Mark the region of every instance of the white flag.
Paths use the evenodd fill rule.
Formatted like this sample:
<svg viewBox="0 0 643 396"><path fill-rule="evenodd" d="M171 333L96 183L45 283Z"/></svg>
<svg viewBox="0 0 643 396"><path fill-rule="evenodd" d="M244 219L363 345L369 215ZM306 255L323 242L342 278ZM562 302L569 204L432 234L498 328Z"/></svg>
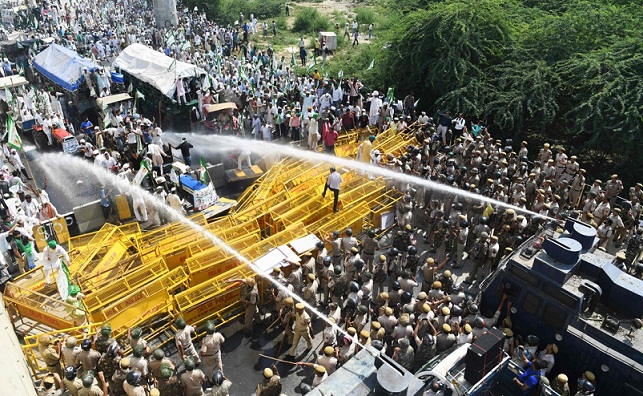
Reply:
<svg viewBox="0 0 643 396"><path fill-rule="evenodd" d="M375 61L374 57L373 59L367 69L366 69L367 71L372 69L374 66L374 59Z"/></svg>

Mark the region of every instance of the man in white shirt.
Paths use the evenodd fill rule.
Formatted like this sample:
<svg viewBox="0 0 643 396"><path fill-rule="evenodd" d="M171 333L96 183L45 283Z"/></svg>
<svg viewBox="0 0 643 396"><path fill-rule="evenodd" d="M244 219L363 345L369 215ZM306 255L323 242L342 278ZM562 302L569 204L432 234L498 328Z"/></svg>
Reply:
<svg viewBox="0 0 643 396"><path fill-rule="evenodd" d="M342 180L341 175L336 171L335 167L330 167L330 172L321 197L325 197L326 192L329 188L333 192L334 196L334 204L333 208L334 212L338 212L338 199L340 187Z"/></svg>

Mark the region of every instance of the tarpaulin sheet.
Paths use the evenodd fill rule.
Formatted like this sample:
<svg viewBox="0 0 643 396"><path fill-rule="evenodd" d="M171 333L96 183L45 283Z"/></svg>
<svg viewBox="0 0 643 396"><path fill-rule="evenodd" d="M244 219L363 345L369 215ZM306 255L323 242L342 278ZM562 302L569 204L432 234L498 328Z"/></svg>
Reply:
<svg viewBox="0 0 643 396"><path fill-rule="evenodd" d="M47 78L64 89L71 92L76 91L83 80L83 68L86 67L89 71L97 69L99 66L91 60L86 58L81 57L78 53L57 44L52 44L41 52L34 58L33 63L34 67Z"/></svg>
<svg viewBox="0 0 643 396"><path fill-rule="evenodd" d="M206 75L205 70L190 64L176 60L150 48L142 44L134 43L125 48L114 61L114 66L126 72L136 78L153 86L166 96L172 98L176 90L176 80L179 78L188 78L196 76L202 77Z"/></svg>

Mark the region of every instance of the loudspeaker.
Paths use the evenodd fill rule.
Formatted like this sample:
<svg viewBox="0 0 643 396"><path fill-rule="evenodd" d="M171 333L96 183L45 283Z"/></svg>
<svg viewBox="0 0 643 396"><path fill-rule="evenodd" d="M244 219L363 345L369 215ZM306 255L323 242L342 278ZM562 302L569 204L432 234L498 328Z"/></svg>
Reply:
<svg viewBox="0 0 643 396"><path fill-rule="evenodd" d="M502 348L504 343L505 333L496 328L491 328L469 347L465 360L466 367L464 377L470 384L474 384L478 382L502 360Z"/></svg>

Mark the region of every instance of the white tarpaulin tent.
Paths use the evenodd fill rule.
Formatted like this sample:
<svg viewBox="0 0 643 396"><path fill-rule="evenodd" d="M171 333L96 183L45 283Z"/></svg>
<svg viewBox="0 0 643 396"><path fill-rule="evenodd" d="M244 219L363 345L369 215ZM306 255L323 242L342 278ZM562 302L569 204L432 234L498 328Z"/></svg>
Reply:
<svg viewBox="0 0 643 396"><path fill-rule="evenodd" d="M141 44L136 43L128 46L121 53L114 61L114 66L124 71L134 77L153 86L169 98L173 98L176 88L176 80L179 78L188 78L196 76L203 77L207 74L204 69L195 66L184 62L178 61L161 53Z"/></svg>

